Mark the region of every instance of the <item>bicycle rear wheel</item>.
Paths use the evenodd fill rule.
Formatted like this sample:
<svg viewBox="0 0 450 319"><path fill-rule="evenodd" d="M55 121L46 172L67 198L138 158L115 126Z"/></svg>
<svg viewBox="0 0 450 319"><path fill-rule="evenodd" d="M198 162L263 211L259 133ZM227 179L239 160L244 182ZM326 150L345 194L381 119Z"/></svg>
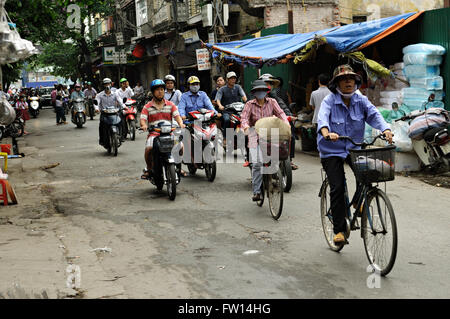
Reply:
<svg viewBox="0 0 450 319"><path fill-rule="evenodd" d="M322 226L326 241L330 249L338 253L344 246L343 244L336 245L333 240L335 235L333 230L334 228L331 210L331 202L330 187L327 179L325 179L322 185L320 194L319 195L321 199L320 210L321 216Z"/></svg>
<svg viewBox="0 0 450 319"><path fill-rule="evenodd" d="M398 239L396 221L393 208L387 195L381 189L376 189L369 193L366 205L362 218L361 225L361 232L367 257L374 270L382 276L386 276L392 269L396 259Z"/></svg>
<svg viewBox="0 0 450 319"><path fill-rule="evenodd" d="M280 217L282 212L283 204L283 177L279 168L276 173L269 175L267 179L268 183L267 187L267 191L269 206L272 217L277 221Z"/></svg>

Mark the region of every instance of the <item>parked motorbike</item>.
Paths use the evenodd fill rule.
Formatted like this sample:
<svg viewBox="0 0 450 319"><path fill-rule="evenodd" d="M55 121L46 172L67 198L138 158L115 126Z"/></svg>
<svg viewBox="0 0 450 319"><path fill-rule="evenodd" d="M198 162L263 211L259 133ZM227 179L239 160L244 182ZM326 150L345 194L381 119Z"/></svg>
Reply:
<svg viewBox="0 0 450 319"><path fill-rule="evenodd" d="M87 107L89 111L90 120L93 120L95 115L95 110L94 106L93 99L90 95L87 99Z"/></svg>
<svg viewBox="0 0 450 319"><path fill-rule="evenodd" d="M83 98L78 98L73 101L72 112L71 120L77 127L78 128L82 128L83 124L87 123L86 122L86 115L85 102Z"/></svg>
<svg viewBox="0 0 450 319"><path fill-rule="evenodd" d="M215 147L214 143L217 132L217 126L215 122L215 115L213 111L202 108L196 111L189 112L188 117L188 121L185 122L186 126L190 133L191 138L190 143L190 163L184 163L186 164L191 175L195 175L197 169L204 169L208 180L212 183L216 176L216 164ZM197 163L194 153L197 148L194 146L200 143L202 147L201 148L202 154L201 163Z"/></svg>
<svg viewBox="0 0 450 319"><path fill-rule="evenodd" d="M151 176L149 179L152 184L156 186L159 192L167 184L167 192L170 200L175 200L176 194L176 186L180 181L180 175L177 171L175 161L172 154L172 150L175 144L175 137L173 133L176 128L170 121L161 121L156 125L149 127L149 132L155 132L159 133L159 136L155 137L153 144L153 167Z"/></svg>
<svg viewBox="0 0 450 319"><path fill-rule="evenodd" d="M69 103L69 98L67 97L63 97L62 100L64 110L66 115L69 113L69 108L70 110Z"/></svg>
<svg viewBox="0 0 450 319"><path fill-rule="evenodd" d="M36 96L29 97L30 103L29 111L33 118L37 118L38 114L39 116L40 102L40 98Z"/></svg>
<svg viewBox="0 0 450 319"><path fill-rule="evenodd" d="M430 127L424 131L421 139L412 139L413 148L424 166L434 172L446 172L450 171L450 116L448 111L444 111L441 115L445 116L445 120L439 126ZM411 122L416 118L423 115L432 114L432 109L427 110L427 105L434 101L434 95L432 94L429 99L428 102L424 103L424 111L414 112L395 121L408 120Z"/></svg>
<svg viewBox="0 0 450 319"><path fill-rule="evenodd" d="M130 136L130 139L134 141L135 140L136 132L136 119L137 111L135 106L137 101L133 99L126 99L125 103L125 107L123 110L123 114L125 119L123 127L123 138L127 138L126 137L129 132Z"/></svg>
<svg viewBox="0 0 450 319"><path fill-rule="evenodd" d="M120 142L121 124L120 109L114 106L108 106L102 110L100 120L104 125L104 129L103 133L104 139L104 147L110 155L112 152L115 157L118 153L118 149L122 143ZM94 104L98 101L94 100Z"/></svg>
<svg viewBox="0 0 450 319"><path fill-rule="evenodd" d="M22 117L22 113L16 110L16 117L14 121L8 125L0 125L0 139L9 137L14 138L18 138L24 135L24 121Z"/></svg>

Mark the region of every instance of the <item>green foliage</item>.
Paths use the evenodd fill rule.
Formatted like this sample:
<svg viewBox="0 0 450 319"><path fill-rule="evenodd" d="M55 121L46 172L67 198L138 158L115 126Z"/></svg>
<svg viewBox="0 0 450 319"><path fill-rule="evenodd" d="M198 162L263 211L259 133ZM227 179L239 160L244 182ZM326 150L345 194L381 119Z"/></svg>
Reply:
<svg viewBox="0 0 450 319"><path fill-rule="evenodd" d="M40 44L43 48L43 52L39 56L30 58L26 61L33 67L54 66L54 75L75 79L85 73L88 68L83 66L83 60L92 53L94 47L84 35L84 24L81 30L69 29L67 23L68 14L65 9L71 4L77 4L80 8L80 19L82 23L90 14L94 15L99 14L102 18L111 15L115 12L115 0L7 0L5 8L20 34L22 38L32 41L35 45ZM7 79L14 81L20 78L20 73L24 63L15 63L8 67L3 67L4 83ZM64 43L68 39L72 39L72 43Z"/></svg>

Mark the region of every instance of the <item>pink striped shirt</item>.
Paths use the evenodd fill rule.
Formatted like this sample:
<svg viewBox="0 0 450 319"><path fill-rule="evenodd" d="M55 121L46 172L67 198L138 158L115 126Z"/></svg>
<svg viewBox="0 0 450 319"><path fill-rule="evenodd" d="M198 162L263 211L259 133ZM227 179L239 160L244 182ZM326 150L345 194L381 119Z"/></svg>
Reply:
<svg viewBox="0 0 450 319"><path fill-rule="evenodd" d="M275 99L267 97L266 96L264 105L261 107L258 103L256 99L251 100L246 103L244 109L241 114L241 126L244 131L248 127L254 127L255 124L259 119L267 117L275 116L281 119L289 125L289 122L285 113L280 107ZM257 135L255 131L251 130L249 134L249 139L248 148L257 148Z"/></svg>

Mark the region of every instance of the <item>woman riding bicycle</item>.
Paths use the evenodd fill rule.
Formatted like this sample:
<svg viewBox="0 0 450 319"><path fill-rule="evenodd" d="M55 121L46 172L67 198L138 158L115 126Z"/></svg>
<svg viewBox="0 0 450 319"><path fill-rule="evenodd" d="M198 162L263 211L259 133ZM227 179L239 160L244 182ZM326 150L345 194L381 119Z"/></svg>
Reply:
<svg viewBox="0 0 450 319"><path fill-rule="evenodd" d="M253 201L259 201L261 198L262 170L262 153L257 141L257 135L254 130L249 132L250 127L254 127L255 123L261 118L275 116L283 120L286 124L290 125L285 113L280 107L275 99L267 97L267 95L270 91L268 85L262 80L257 80L253 82L251 92L256 98L246 103L241 115L242 128L245 134L250 136L248 144L250 153L250 159L253 164L252 169L252 175Z"/></svg>
<svg viewBox="0 0 450 319"><path fill-rule="evenodd" d="M354 148L350 141L344 140L338 140L339 136L348 136L357 142L362 142L364 137L365 122L383 132L388 142L392 143L392 133L381 114L371 102L366 97L355 93L362 84L362 78L348 65L341 65L335 69L329 87L332 92L322 102L318 116L318 137L317 142L322 165L327 175L331 189L331 209L335 236L333 240L337 245L345 242L346 225L345 218L346 213L345 194L345 182L344 161L352 167L349 155L349 150Z"/></svg>

